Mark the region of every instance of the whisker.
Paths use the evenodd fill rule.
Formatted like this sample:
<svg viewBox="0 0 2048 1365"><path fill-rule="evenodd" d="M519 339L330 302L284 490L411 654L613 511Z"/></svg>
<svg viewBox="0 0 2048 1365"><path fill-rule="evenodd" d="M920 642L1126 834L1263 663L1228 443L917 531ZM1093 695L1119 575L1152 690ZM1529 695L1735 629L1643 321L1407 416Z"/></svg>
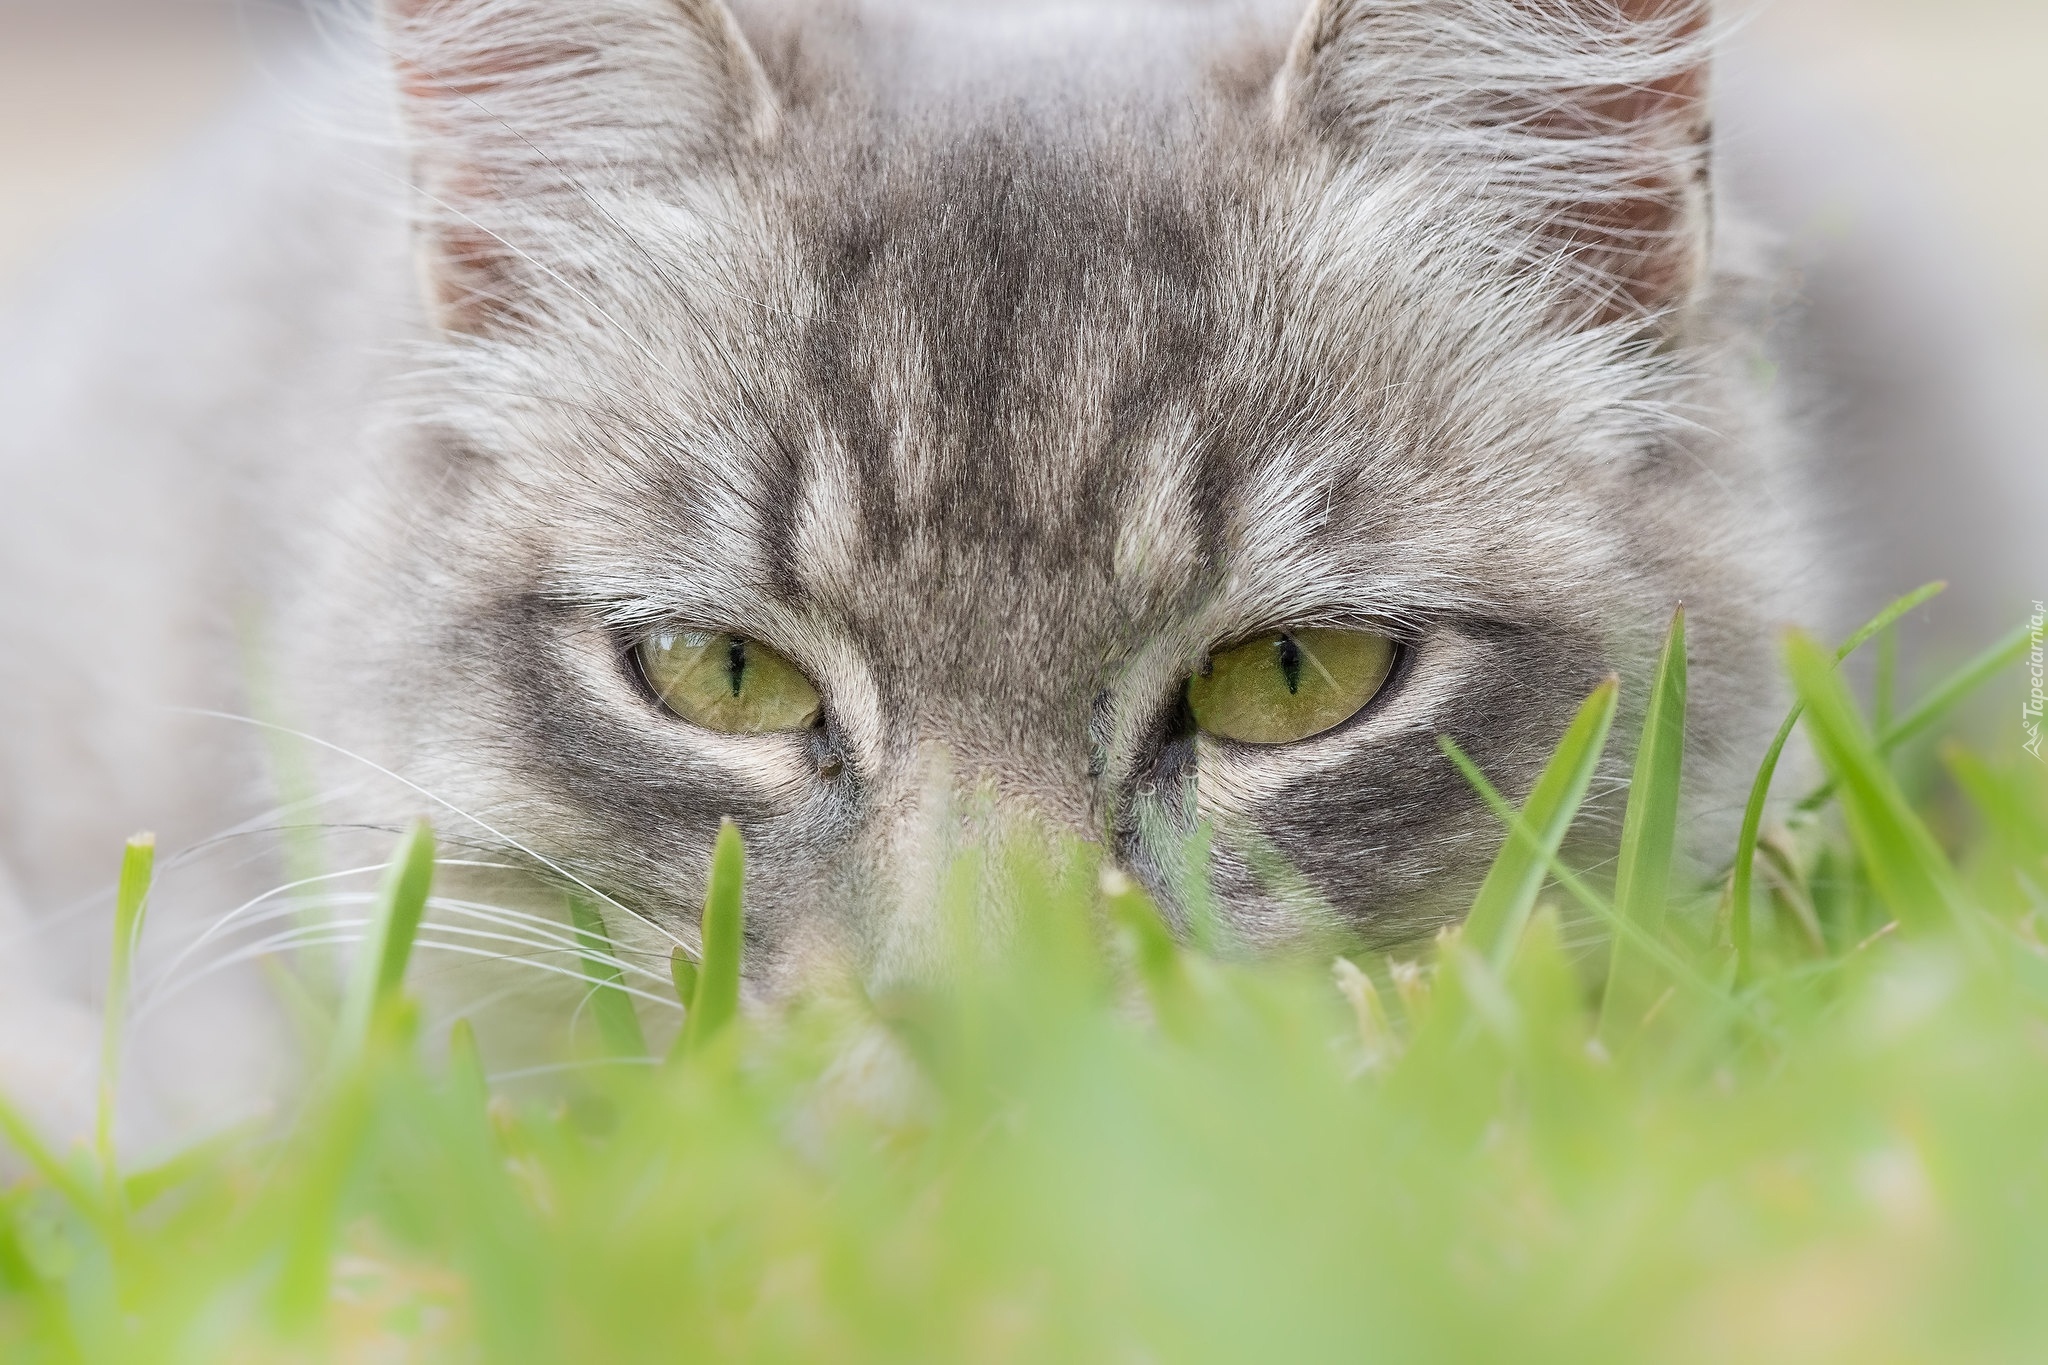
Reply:
<svg viewBox="0 0 2048 1365"><path fill-rule="evenodd" d="M545 937L526 940L538 944L545 941L600 965L626 972L635 972L656 980L667 980L666 973L628 960L615 945L608 951L593 948L586 940L576 937L572 928L539 916L473 903L436 898L429 901L429 908L460 914L506 927L524 927L540 931ZM634 956L655 956L651 954L634 954Z"/></svg>
<svg viewBox="0 0 2048 1365"><path fill-rule="evenodd" d="M207 978L252 960L315 947L348 946L363 943L370 920L365 918L329 921L318 926L298 927L270 936L207 963L204 967L139 1004L131 1016L130 1027L135 1027ZM415 949L508 963L593 986L586 972L525 955L449 942L431 936L427 931L520 944L554 957L565 951L553 944L537 944L485 931L430 924L415 941ZM681 1011L681 1003L669 995L652 993L620 982L605 982L602 986L667 1009Z"/></svg>
<svg viewBox="0 0 2048 1365"><path fill-rule="evenodd" d="M452 944L422 936L416 943L416 947L484 959L513 963L546 973L589 984L589 978L583 972L515 954L504 954L460 944ZM604 988L618 990L633 998L680 1012L683 1007L673 996L658 995L618 983L602 983Z"/></svg>
<svg viewBox="0 0 2048 1365"><path fill-rule="evenodd" d="M505 1001L523 998L530 992L524 985L505 987L462 1001L460 1009L450 1013L429 1025L429 1032L441 1036L444 1041L456 1022L464 1018L477 1019Z"/></svg>
<svg viewBox="0 0 2048 1365"><path fill-rule="evenodd" d="M296 821L287 823L249 823L187 845L160 866L178 866L206 852L235 840L259 836L332 831L391 834L395 837L403 831L394 826L367 822L339 821ZM482 843L471 843L450 835L441 842L452 846L473 848L483 852L493 846ZM525 870L515 865L477 862L465 865L511 871ZM327 798L313 798L315 804ZM450 860L442 859L444 866Z"/></svg>
<svg viewBox="0 0 2048 1365"><path fill-rule="evenodd" d="M684 941L652 918L627 906L480 818L473 815L416 783L362 755L308 733L275 723L230 713L200 708L178 708L182 713L270 730L317 746L370 769L477 827L608 905L645 924L677 947L690 947Z"/></svg>
<svg viewBox="0 0 2048 1365"><path fill-rule="evenodd" d="M207 945L231 930L267 922L277 915L269 914L246 921L244 916L277 897L319 884L382 871L382 865L371 865L308 877L273 888L247 901L214 920L142 987L140 993L146 994L175 975L188 960ZM300 914L304 907L288 906L277 914ZM336 904L350 903L342 898L330 898Z"/></svg>
<svg viewBox="0 0 2048 1365"><path fill-rule="evenodd" d="M600 966L620 968L620 964L586 954L575 948L554 943L542 942L487 930L441 924L431 925L436 932L463 938L489 942L500 942L532 949L538 952L579 956ZM621 983L600 983L651 999L658 998ZM635 969L648 979L657 979L653 973L642 969ZM505 957L509 959L520 955L505 953Z"/></svg>
<svg viewBox="0 0 2048 1365"><path fill-rule="evenodd" d="M54 928L82 914L111 905L116 890L114 880L108 879L91 891L83 894L53 910L36 915L23 929L14 934L0 938L0 951ZM159 883L170 873L183 867L206 851L230 841L264 831L258 823L276 818L282 807L272 807L269 811L215 835L188 845L176 851L161 850L155 863Z"/></svg>
<svg viewBox="0 0 2048 1365"><path fill-rule="evenodd" d="M214 920L145 986L147 990L174 975L191 956L231 928L239 930L270 921L283 915L300 913L304 907L292 906L281 911L245 918L252 910L276 897L328 881L382 872L385 865L379 864L320 874L281 885L264 892ZM442 859L439 866L491 870L522 871L516 865L457 859ZM369 903L373 896L326 896L328 903L340 905Z"/></svg>
<svg viewBox="0 0 2048 1365"><path fill-rule="evenodd" d="M434 897L428 903L429 910L456 913L504 929L526 932L494 933L430 920L428 928L450 934L533 949L545 953L573 955L585 962L666 986L667 974L578 941L561 921L480 903ZM248 959L250 948L236 952L181 981L178 975L205 944L221 936L233 919L235 932L245 932L301 913L301 906L274 907L260 914L245 915L257 902L251 902L219 920L138 992L137 1015L148 1014L198 980ZM327 920L263 939L251 946L255 956L333 945L324 935L358 921ZM326 897L327 903L337 907L375 904L377 895L358 892ZM668 1000L665 992L652 995L621 984L621 988L642 998ZM366 867L307 881L332 879L380 869ZM275 888L258 901L293 888ZM510 960L520 955L501 951L497 955ZM295 932L312 936L294 940Z"/></svg>
<svg viewBox="0 0 2048 1365"><path fill-rule="evenodd" d="M208 963L181 980L166 984L146 1000L137 1000L127 1025L131 1030L206 979L246 962L296 949L347 946L361 943L370 921L366 919L330 921L317 926L301 926L268 937Z"/></svg>

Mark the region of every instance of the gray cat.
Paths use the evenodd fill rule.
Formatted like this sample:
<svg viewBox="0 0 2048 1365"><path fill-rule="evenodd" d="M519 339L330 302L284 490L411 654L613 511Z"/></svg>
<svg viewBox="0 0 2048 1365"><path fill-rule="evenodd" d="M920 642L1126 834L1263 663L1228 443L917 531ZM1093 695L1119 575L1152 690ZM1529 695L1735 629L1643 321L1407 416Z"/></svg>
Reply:
<svg viewBox="0 0 2048 1365"><path fill-rule="evenodd" d="M1688 829L1717 852L1783 699L1774 674L1780 623L1835 620L1842 577L1811 507L1815 384L1782 344L1765 237L1714 195L1705 6L1692 0L1319 0L1305 18L1287 4L748 6L737 19L715 0L388 0L370 38L308 64L82 252L5 343L0 625L0 943L0 1085L31 1090L54 1123L77 1123L89 1026L64 940L104 934L100 887L123 834L158 826L170 853L158 923L216 926L151 978L189 1007L149 1014L142 1041L171 1123L210 1116L284 1054L231 972L229 945L339 942L395 829L429 815L449 842L440 949L548 963L565 890L600 905L652 1010L671 943L688 943L717 821L734 816L750 841L750 979L771 994L830 964L884 984L928 968L943 855L965 832L1020 823L1092 839L1183 916L1193 846L1233 941L1270 950L1340 932L1387 944L1453 918L1501 835L1436 743L1449 734L1510 794L1524 792L1577 705L1610 672L1633 708L1674 608L1687 608L1694 662ZM312 882L334 919L294 928L292 880ZM320 855L277 856L276 826L326 830ZM1595 812L1613 814L1628 755L1617 745Z"/></svg>

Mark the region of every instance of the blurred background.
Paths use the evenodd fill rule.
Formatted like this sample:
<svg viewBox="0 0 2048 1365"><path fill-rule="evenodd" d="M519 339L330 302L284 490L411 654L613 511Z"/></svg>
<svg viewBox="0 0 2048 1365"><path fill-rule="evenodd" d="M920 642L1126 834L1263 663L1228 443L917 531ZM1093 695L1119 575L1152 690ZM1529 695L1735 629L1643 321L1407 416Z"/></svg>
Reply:
<svg viewBox="0 0 2048 1365"><path fill-rule="evenodd" d="M1959 243L1985 252L1976 269L2015 284L2011 301L2024 310L2036 345L2048 353L2048 253L2042 247L2048 215L2048 4L2041 0L1746 0L1740 9L1748 16L1739 43L1802 84L1809 101L1860 122L1915 187L1951 218Z"/></svg>
<svg viewBox="0 0 2048 1365"><path fill-rule="evenodd" d="M2041 245L2048 204L2048 4L2042 0L1741 0L1742 45L1800 85L1803 99L1858 123L1957 224L1957 242L1985 253L1983 272L2011 284L2032 336L2048 351L2048 252ZM258 51L294 0L0 0L0 291L82 219L116 201L124 186L222 108L259 65Z"/></svg>

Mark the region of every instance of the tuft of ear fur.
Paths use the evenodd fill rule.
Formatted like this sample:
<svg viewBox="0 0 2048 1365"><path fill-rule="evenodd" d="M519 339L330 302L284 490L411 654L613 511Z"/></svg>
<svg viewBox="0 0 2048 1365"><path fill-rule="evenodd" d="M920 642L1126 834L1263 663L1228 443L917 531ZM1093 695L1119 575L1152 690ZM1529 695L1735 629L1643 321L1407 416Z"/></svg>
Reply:
<svg viewBox="0 0 2048 1365"><path fill-rule="evenodd" d="M1596 324L1634 318L1672 325L1683 315L1707 271L1711 222L1707 0L1315 0L1296 36L1274 90L1276 116L1289 132L1324 141L1344 152L1451 178L1514 226L1533 268L1568 270L1578 285L1575 323Z"/></svg>
<svg viewBox="0 0 2048 1365"><path fill-rule="evenodd" d="M779 127L778 103L758 60L721 0L382 0L382 15L419 192L421 264L429 302L443 328L477 334L520 314L522 281L536 267L537 227L600 192L702 174L770 143Z"/></svg>

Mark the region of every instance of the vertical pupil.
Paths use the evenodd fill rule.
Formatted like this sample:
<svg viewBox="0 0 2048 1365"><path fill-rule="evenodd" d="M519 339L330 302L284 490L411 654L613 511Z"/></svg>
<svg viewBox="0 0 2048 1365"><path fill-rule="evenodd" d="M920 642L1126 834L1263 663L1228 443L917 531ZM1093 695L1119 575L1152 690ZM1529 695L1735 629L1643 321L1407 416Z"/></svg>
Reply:
<svg viewBox="0 0 2048 1365"><path fill-rule="evenodd" d="M1282 635L1278 644L1278 661L1290 695L1298 694L1302 670L1302 652L1299 645L1291 635Z"/></svg>
<svg viewBox="0 0 2048 1365"><path fill-rule="evenodd" d="M735 699L741 697L746 664L746 642L738 637L729 637L726 666L732 694Z"/></svg>

